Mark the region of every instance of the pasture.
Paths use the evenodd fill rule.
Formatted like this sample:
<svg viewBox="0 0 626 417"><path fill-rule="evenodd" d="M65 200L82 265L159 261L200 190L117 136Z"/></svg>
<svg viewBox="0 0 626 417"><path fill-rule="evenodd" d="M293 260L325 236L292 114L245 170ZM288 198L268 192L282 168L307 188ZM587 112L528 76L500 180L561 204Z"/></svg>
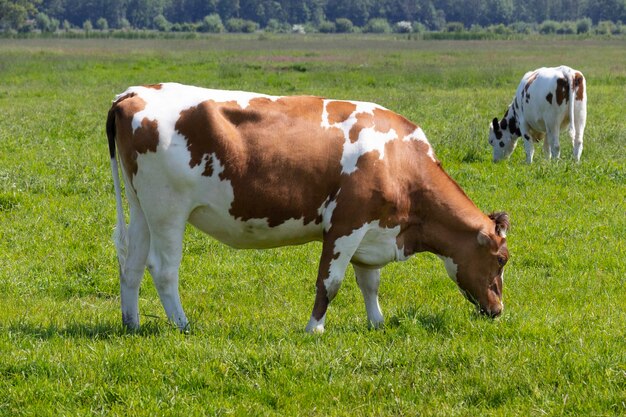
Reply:
<svg viewBox="0 0 626 417"><path fill-rule="evenodd" d="M626 44L623 40L413 41L371 37L262 37L173 40L0 40L0 416L169 415L519 416L564 415L607 416L626 415L626 94ZM447 276L441 260L426 253L384 268L379 298L387 325L379 331L368 330L362 299L351 268L328 312L326 334L310 336L303 331L312 309L320 244L261 251L236 251L188 227L181 272L181 298L192 325L189 334L181 334L169 324L147 273L140 292L141 331L127 333L121 324L117 260L111 237L115 219L115 205L104 125L111 99L129 85L175 81L209 87L248 90L272 94L309 94L376 102L421 125L444 167L483 211L507 210L513 223L507 240L512 257L504 273L504 315L493 321L478 316ZM562 135L562 161L546 162L539 144L534 165L525 165L523 149L517 149L508 163L493 164L487 138L489 120L502 116L523 73L531 68L564 64L581 70L587 78L589 112L581 163L573 163L569 139Z"/></svg>

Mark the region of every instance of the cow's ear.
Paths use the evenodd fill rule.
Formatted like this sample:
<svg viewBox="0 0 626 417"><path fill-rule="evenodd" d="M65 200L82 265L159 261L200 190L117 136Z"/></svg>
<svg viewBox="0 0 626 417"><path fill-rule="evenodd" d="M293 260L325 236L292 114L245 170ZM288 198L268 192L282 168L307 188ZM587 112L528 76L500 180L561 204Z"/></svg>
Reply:
<svg viewBox="0 0 626 417"><path fill-rule="evenodd" d="M495 232L499 237L505 238L510 225L509 217L507 213L503 212L494 212L489 215L489 218L493 220L495 224Z"/></svg>
<svg viewBox="0 0 626 417"><path fill-rule="evenodd" d="M483 231L479 231L477 236L477 240L480 246L484 246L486 247L491 246L491 239L487 233Z"/></svg>
<svg viewBox="0 0 626 417"><path fill-rule="evenodd" d="M495 132L499 131L500 128L497 117L492 120L492 124Z"/></svg>

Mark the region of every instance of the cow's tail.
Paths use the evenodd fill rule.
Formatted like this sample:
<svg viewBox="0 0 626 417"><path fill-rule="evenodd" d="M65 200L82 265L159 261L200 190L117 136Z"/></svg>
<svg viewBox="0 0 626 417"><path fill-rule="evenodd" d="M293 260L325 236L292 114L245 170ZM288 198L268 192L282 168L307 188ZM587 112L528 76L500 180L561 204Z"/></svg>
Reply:
<svg viewBox="0 0 626 417"><path fill-rule="evenodd" d="M575 126L576 126L574 118L575 116L575 100L576 92L579 87L576 81L575 72L570 71L568 75L568 79L570 87L569 90L569 122L570 120L569 127L569 134L572 139L575 135Z"/></svg>
<svg viewBox="0 0 626 417"><path fill-rule="evenodd" d="M115 137L116 139L116 106L114 103L108 114L106 126L106 131L108 139L110 158L110 162L116 200L116 208L117 216L116 225L113 238L116 249L120 270L123 271L126 259L128 245L127 230L124 218L124 212L122 200L122 193L117 158Z"/></svg>

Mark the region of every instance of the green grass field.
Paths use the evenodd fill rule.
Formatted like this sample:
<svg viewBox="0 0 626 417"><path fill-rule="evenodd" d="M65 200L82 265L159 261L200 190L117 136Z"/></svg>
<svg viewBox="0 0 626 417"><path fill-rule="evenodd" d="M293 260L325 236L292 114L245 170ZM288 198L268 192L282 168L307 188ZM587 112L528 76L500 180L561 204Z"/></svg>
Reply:
<svg viewBox="0 0 626 417"><path fill-rule="evenodd" d="M626 95L626 44L623 40L446 42L349 37L268 38L264 36L178 40L0 40L0 416L75 416L79 415L164 416L226 415L463 416L626 416ZM325 334L311 336L303 331L311 311L320 244L261 251L235 251L190 228L186 235L181 276L182 302L193 324L189 334L182 334L169 325L148 274L140 292L141 331L131 334L122 329L115 250L111 238L116 214L104 126L111 100L128 85L175 81L209 87L250 90L272 94L308 94L376 102L402 114L423 127L444 167L483 211L507 210L513 220L508 240L511 259L505 273L505 314L493 321L477 316L446 275L442 262L427 253L384 268L380 302L387 321L383 330L368 330L362 300L351 269L329 311ZM573 163L570 142L562 135L562 161L545 162L539 145L534 165L526 166L522 148L507 163L493 164L487 138L488 121L503 114L522 75L529 69L564 64L580 69L587 77L589 113L581 164Z"/></svg>

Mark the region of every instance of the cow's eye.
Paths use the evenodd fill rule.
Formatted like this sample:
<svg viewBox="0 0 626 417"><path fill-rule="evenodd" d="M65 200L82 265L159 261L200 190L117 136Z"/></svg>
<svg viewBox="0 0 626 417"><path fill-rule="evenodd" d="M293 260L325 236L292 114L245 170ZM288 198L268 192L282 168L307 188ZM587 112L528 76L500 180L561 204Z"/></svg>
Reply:
<svg viewBox="0 0 626 417"><path fill-rule="evenodd" d="M502 267L507 263L507 258L503 256L498 256L497 258L499 266Z"/></svg>

